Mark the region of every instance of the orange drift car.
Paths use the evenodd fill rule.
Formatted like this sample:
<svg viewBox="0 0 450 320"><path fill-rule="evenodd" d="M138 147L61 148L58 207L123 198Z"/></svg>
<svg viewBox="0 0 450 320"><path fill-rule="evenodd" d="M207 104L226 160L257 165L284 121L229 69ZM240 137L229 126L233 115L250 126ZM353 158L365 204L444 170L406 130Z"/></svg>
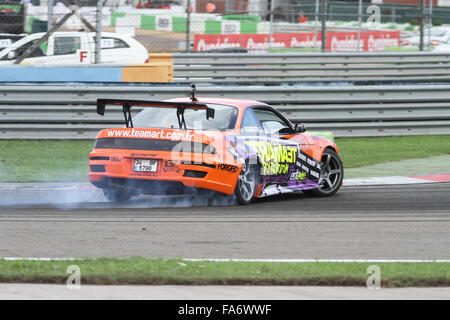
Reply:
<svg viewBox="0 0 450 320"><path fill-rule="evenodd" d="M103 189L106 198L112 201L124 201L141 194L168 194L181 193L192 187L212 190L229 195L234 195L240 204L248 204L252 199L281 193L301 191L313 195L326 196L336 193L343 182L343 167L336 144L326 138L305 134L303 125L294 125L271 106L257 101L217 98L195 98L195 88L190 98L181 98L163 101L146 101L97 99L97 113L104 115L106 105L120 105L123 109L126 127L102 130L98 135L92 152L89 157L89 178L92 184ZM131 117L131 107L144 107L135 117Z"/></svg>

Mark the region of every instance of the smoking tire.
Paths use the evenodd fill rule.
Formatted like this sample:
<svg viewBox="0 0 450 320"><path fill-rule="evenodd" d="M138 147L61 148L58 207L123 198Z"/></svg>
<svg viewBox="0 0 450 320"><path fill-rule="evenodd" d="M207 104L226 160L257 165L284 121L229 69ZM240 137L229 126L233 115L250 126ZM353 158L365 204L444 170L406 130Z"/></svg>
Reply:
<svg viewBox="0 0 450 320"><path fill-rule="evenodd" d="M247 161L242 167L242 169L237 181L235 191L234 193L239 204L245 205L250 203L253 199L260 179L259 170L259 166L256 164L249 164Z"/></svg>

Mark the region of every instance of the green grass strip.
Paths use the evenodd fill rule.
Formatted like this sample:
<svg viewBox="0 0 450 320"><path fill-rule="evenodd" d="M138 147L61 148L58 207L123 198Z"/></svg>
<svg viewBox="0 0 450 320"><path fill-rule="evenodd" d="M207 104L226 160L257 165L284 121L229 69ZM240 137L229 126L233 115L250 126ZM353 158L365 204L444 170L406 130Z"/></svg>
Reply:
<svg viewBox="0 0 450 320"><path fill-rule="evenodd" d="M92 149L94 142L85 140L75 141L67 141L49 140L45 141L33 140L0 140L0 182L28 182L51 181L87 181L89 154Z"/></svg>
<svg viewBox="0 0 450 320"><path fill-rule="evenodd" d="M53 261L42 261L20 260L14 261L0 260L0 282L7 283L52 283L65 284L70 274L66 273L67 269L71 264L80 267L82 284L136 284L159 285L312 285L335 286L365 286L368 278L367 268L374 264L380 267L381 273L381 287L411 287L450 286L450 264L433 262L427 263L334 263L322 262L302 263L286 262L282 263L274 262L235 262L231 261L223 262L199 261L194 262L177 259L150 259L139 257L126 259L108 258Z"/></svg>
<svg viewBox="0 0 450 320"><path fill-rule="evenodd" d="M423 135L421 136L410 136L371 138L336 138L335 141L338 146L340 153L342 159L345 167L350 168L401 160L423 158L446 154L450 154L450 135Z"/></svg>
<svg viewBox="0 0 450 320"><path fill-rule="evenodd" d="M88 156L93 146L93 141L82 140L78 141L50 140L43 141L33 140L0 140L0 182L68 182L72 181L87 182L88 166ZM450 135L428 135L424 136L383 137L371 138L335 138L345 167L350 168L406 159L423 158L439 155L450 154Z"/></svg>

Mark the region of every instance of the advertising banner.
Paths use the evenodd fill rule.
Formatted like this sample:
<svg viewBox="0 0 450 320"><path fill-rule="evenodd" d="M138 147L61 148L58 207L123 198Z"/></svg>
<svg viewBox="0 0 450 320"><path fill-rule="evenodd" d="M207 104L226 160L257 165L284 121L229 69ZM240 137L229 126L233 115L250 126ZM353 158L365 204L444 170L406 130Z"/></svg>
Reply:
<svg viewBox="0 0 450 320"><path fill-rule="evenodd" d="M247 48L249 53L267 53L270 45L269 34L231 34L227 35L195 35L194 46L194 51L201 51L220 50L230 48ZM387 47L400 46L400 31L361 31L360 51L384 51ZM281 33L272 35L272 49L297 48L314 48L314 33ZM326 43L326 51L336 52L351 51L358 51L357 31L350 32L327 32ZM321 33L318 33L318 38L316 42L318 48L321 48Z"/></svg>

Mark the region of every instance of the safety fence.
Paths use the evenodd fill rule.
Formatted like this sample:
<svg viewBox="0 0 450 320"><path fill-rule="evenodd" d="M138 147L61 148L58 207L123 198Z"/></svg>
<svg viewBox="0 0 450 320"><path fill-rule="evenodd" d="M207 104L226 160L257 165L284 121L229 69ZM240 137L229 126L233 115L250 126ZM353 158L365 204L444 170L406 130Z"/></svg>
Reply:
<svg viewBox="0 0 450 320"><path fill-rule="evenodd" d="M294 34L313 33L317 41L309 41L307 45L282 47L281 49L305 49L311 51L321 48L319 35L322 31L322 20L325 30L342 32L342 37L352 38L350 42L356 42L356 34L343 32L360 30L364 42L363 34L367 33L383 42L389 34L377 35L377 31L398 31L397 40L402 32L402 37L413 36L419 32L421 20L428 26L438 27L450 22L448 0L426 1L426 7L422 12L417 1L408 5L377 3L367 0L361 2L328 0L312 1L295 1L287 0L277 1L255 0L251 1L215 0L178 1L174 0L110 0L102 1L102 9L97 9L98 1L48 0L21 1L17 0L0 0L0 32L28 33L45 32L70 12L69 6L75 4L81 7L79 13L92 25L97 24L97 10L101 10L101 23L104 31L109 31L132 34L152 52L173 52L199 50L197 43L192 46L192 41L201 36L207 41L208 36L237 36L234 41L240 41L240 47L246 47L248 40L247 35L269 37L269 33L276 39L278 34ZM63 24L66 30L79 30L84 28L84 23L74 14ZM275 42L267 47L256 48L261 52L280 49ZM346 39L337 39L344 44L339 51L353 51L354 47L349 48ZM398 47L400 42L393 43L389 40L389 45L379 47L381 51L386 47ZM432 44L428 40L426 50L432 50ZM328 44L324 51L334 51ZM365 45L360 50L368 50ZM418 43L411 46L417 48Z"/></svg>
<svg viewBox="0 0 450 320"><path fill-rule="evenodd" d="M409 85L405 86L232 86L198 86L198 97L222 97L258 100L272 105L283 113L292 121L304 123L308 130L321 130L332 131L336 137L377 136L432 134L450 134L450 85ZM124 126L121 107L109 107L103 117L96 114L96 98L107 98L159 100L189 95L189 89L185 86L67 86L17 85L19 86L0 86L0 139L93 139L101 128Z"/></svg>

